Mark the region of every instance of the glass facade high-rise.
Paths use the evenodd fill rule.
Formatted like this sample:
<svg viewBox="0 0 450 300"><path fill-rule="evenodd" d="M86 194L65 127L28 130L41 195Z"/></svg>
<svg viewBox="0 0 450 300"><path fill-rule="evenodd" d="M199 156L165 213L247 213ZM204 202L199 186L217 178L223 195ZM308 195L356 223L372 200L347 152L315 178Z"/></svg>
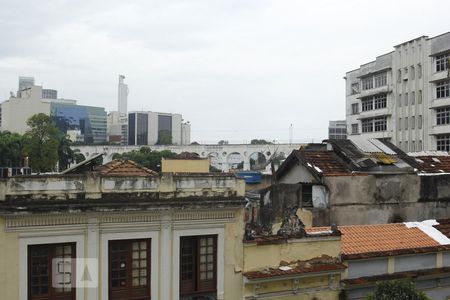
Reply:
<svg viewBox="0 0 450 300"><path fill-rule="evenodd" d="M79 131L83 141L88 144L103 143L107 141L107 115L105 109L101 107L97 107L57 103L51 103L50 111L50 115L56 124L57 127L63 132L67 134L67 131Z"/></svg>

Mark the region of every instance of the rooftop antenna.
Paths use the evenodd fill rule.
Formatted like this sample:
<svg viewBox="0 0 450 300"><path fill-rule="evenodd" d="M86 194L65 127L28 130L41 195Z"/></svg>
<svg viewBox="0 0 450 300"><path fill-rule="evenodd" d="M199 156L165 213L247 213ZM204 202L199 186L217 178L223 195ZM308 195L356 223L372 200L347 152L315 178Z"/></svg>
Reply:
<svg viewBox="0 0 450 300"><path fill-rule="evenodd" d="M291 122L289 129L289 142L290 146L292 143L293 129L293 125Z"/></svg>

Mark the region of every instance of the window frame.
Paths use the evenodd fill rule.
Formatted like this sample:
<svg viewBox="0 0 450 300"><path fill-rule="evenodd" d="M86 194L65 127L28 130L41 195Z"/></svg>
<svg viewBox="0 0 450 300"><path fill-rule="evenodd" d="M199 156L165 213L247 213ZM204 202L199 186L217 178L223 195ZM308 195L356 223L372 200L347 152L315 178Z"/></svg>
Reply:
<svg viewBox="0 0 450 300"><path fill-rule="evenodd" d="M68 242L66 243L31 244L27 245L27 299L31 300L50 299L48 300L56 299L67 299L76 300L76 289L75 285L76 275L76 266L72 264L72 268L71 285L70 292L57 292L53 285L53 260L58 257L56 251L56 247L70 247L71 251L70 256L69 256L72 260L76 258L76 242ZM47 264L48 275L47 282L47 293L40 296L33 296L32 292L33 280L32 281L33 275L32 276L33 268L33 258L32 254L33 248L37 248L44 249L48 251L46 256ZM65 250L63 250L64 255Z"/></svg>
<svg viewBox="0 0 450 300"><path fill-rule="evenodd" d="M214 234L209 235L196 235L182 236L180 237L179 254L179 296L184 297L194 295L199 295L213 293L217 293L218 263L218 235ZM192 261L193 268L191 270L193 278L189 280L183 280L182 277L186 272L186 268L183 272L183 267L187 267L190 263L183 262L183 256L188 257L189 255L183 253L183 249L189 248L189 247L193 248ZM213 268L212 270L207 270L208 266L211 262L208 260L210 255L212 255L212 264ZM212 278L208 278L202 279L201 277L202 273L206 273L206 278L211 271L212 275ZM208 253L209 249L211 245L208 244L211 239L213 243L212 248L212 253ZM201 264L205 265L205 270L201 270ZM200 261L202 257L205 257L205 262ZM205 253L202 253L202 248L205 249ZM203 239L205 242L204 246L202 243Z"/></svg>
<svg viewBox="0 0 450 300"><path fill-rule="evenodd" d="M446 125L450 124L450 107L443 107L441 108L437 108L436 111L436 125L438 126L442 125Z"/></svg>
<svg viewBox="0 0 450 300"><path fill-rule="evenodd" d="M450 135L437 135L436 138L436 150L439 151L446 151L446 152L450 151Z"/></svg>
<svg viewBox="0 0 450 300"><path fill-rule="evenodd" d="M450 57L450 52L446 52L448 53L441 54L436 56L435 59L435 71L438 72L445 71L449 68L448 61Z"/></svg>
<svg viewBox="0 0 450 300"><path fill-rule="evenodd" d="M108 276L108 299L112 300L119 299L125 300L128 297L141 297L147 299L151 299L151 279L152 275L151 270L151 259L152 255L151 253L152 247L151 249L152 240L149 238L143 238L139 239L126 239L108 240ZM125 288L114 288L112 285L113 280L117 280L112 277L114 271L112 258L113 254L113 249L114 244L124 244L129 248L125 250L126 252L126 264L131 266L126 268L125 273L127 284ZM138 243L139 257L137 260L139 261L138 276L139 282L142 277L147 278L144 287L141 285L137 286L133 286L133 278L134 280L133 271L137 270L133 268L133 250L133 243ZM145 262L146 273L143 277L140 272L142 268L140 263L141 257L141 252L143 252L146 251L146 264ZM142 250L141 247L141 243L146 243L146 249ZM121 293L124 294L125 299L120 297ZM118 294L118 296L112 294Z"/></svg>
<svg viewBox="0 0 450 300"><path fill-rule="evenodd" d="M443 81L436 83L436 99L441 99L450 97L450 81L448 80L444 80L446 81Z"/></svg>

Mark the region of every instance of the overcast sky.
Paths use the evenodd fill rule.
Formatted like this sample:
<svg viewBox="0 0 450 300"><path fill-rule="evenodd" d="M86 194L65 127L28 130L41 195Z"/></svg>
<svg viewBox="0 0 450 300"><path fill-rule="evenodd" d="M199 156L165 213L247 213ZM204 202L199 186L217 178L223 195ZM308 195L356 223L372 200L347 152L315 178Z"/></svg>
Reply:
<svg viewBox="0 0 450 300"><path fill-rule="evenodd" d="M144 110L179 113L192 124L191 141L212 142L222 139L237 142L260 138L285 142L289 139L289 125L293 123L293 140L298 141L319 141L327 136L328 120L345 119L345 94L343 77L346 71L352 70L382 54L393 50L393 46L422 35L435 36L450 30L450 1L397 1L326 1L242 0L124 1L108 0L72 1L0 0L0 97L2 101L9 97L9 92L17 90L19 76L34 76L37 84L58 90L59 97L78 100L79 104L105 107L107 111L117 110L117 90L118 74L124 74L130 90L128 101L129 110Z"/></svg>

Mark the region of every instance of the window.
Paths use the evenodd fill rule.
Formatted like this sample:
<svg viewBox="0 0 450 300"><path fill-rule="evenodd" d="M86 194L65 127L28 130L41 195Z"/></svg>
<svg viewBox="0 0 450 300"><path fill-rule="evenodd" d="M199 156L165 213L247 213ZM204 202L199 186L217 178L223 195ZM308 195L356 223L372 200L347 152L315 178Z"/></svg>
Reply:
<svg viewBox="0 0 450 300"><path fill-rule="evenodd" d="M405 93L404 96L404 100L405 106L408 106L408 93Z"/></svg>
<svg viewBox="0 0 450 300"><path fill-rule="evenodd" d="M377 109L386 108L387 102L387 100L386 95L379 95L374 97L374 105L375 109Z"/></svg>
<svg viewBox="0 0 450 300"><path fill-rule="evenodd" d="M418 151L422 151L422 140L419 140L418 147L417 151L418 149Z"/></svg>
<svg viewBox="0 0 450 300"><path fill-rule="evenodd" d="M411 119L411 129L415 129L415 116L413 116L409 119Z"/></svg>
<svg viewBox="0 0 450 300"><path fill-rule="evenodd" d="M436 123L437 125L441 125L450 124L450 107L446 107L444 108L440 108L436 110Z"/></svg>
<svg viewBox="0 0 450 300"><path fill-rule="evenodd" d="M411 143L411 147L410 151L414 152L415 150L416 152L415 145L415 141L412 141Z"/></svg>
<svg viewBox="0 0 450 300"><path fill-rule="evenodd" d="M352 112L353 116L354 114L358 114L359 112L359 104L357 103L353 103L352 106Z"/></svg>
<svg viewBox="0 0 450 300"><path fill-rule="evenodd" d="M399 84L402 80L401 79L402 76L401 69L398 69L397 72L397 81Z"/></svg>
<svg viewBox="0 0 450 300"><path fill-rule="evenodd" d="M373 110L373 102L372 98L370 99L368 99L362 100L362 111L366 111Z"/></svg>
<svg viewBox="0 0 450 300"><path fill-rule="evenodd" d="M379 131L386 131L387 129L387 122L386 117L377 117L375 118L374 119L374 127L375 127L374 131L378 132Z"/></svg>
<svg viewBox="0 0 450 300"><path fill-rule="evenodd" d="M387 84L387 73L379 73L381 74L374 75L375 87L375 88L388 85Z"/></svg>
<svg viewBox="0 0 450 300"><path fill-rule="evenodd" d="M416 67L412 66L411 65L410 70L411 68L410 75L411 80L414 80L415 78L415 68Z"/></svg>
<svg viewBox="0 0 450 300"><path fill-rule="evenodd" d="M436 137L436 138L437 148L436 146L437 151L450 151L450 135L440 135Z"/></svg>
<svg viewBox="0 0 450 300"><path fill-rule="evenodd" d="M363 133L368 132L373 132L373 119L365 119L363 120L362 121L362 131Z"/></svg>
<svg viewBox="0 0 450 300"><path fill-rule="evenodd" d="M450 57L450 53L445 53L447 54L441 54L443 55L436 56L436 72L438 72L443 71L448 69L448 60Z"/></svg>
<svg viewBox="0 0 450 300"><path fill-rule="evenodd" d="M401 107L402 105L402 95L400 92L398 95L398 106Z"/></svg>
<svg viewBox="0 0 450 300"><path fill-rule="evenodd" d="M371 75L370 77L362 79L362 90L368 90L373 88L373 78Z"/></svg>
<svg viewBox="0 0 450 300"><path fill-rule="evenodd" d="M383 95L379 95L368 98L363 99L362 102L362 111L367 111L371 110L376 109L386 108L387 102L387 98L386 94L381 94Z"/></svg>
<svg viewBox="0 0 450 300"><path fill-rule="evenodd" d="M422 66L423 65L419 64L417 66L417 76L419 79L422 78Z"/></svg>
<svg viewBox="0 0 450 300"><path fill-rule="evenodd" d="M414 91L410 93L411 97L411 105L415 105L415 92Z"/></svg>
<svg viewBox="0 0 450 300"><path fill-rule="evenodd" d="M358 134L358 125L357 123L355 124L351 124L352 132L351 130L352 134Z"/></svg>
<svg viewBox="0 0 450 300"><path fill-rule="evenodd" d="M407 130L408 128L408 117L405 117L404 120L404 129Z"/></svg>
<svg viewBox="0 0 450 300"><path fill-rule="evenodd" d="M381 117L370 118L362 120L362 132L384 131L387 130L387 119L385 115Z"/></svg>
<svg viewBox="0 0 450 300"><path fill-rule="evenodd" d="M422 90L419 90L418 97L418 103L421 104L422 104Z"/></svg>
<svg viewBox="0 0 450 300"><path fill-rule="evenodd" d="M301 191L302 195L301 202L303 206L313 207L312 196L312 185L310 184L302 184L302 188Z"/></svg>
<svg viewBox="0 0 450 300"><path fill-rule="evenodd" d="M150 239L140 239L138 240L117 240L109 241L109 284L110 294L109 296L111 300L139 299L150 299Z"/></svg>
<svg viewBox="0 0 450 300"><path fill-rule="evenodd" d="M422 121L423 123L422 119L422 115L419 115L418 118L418 128L421 129L422 129Z"/></svg>
<svg viewBox="0 0 450 300"><path fill-rule="evenodd" d="M217 259L217 235L210 235L208 236L188 236L180 238L180 300L197 299L191 297L194 295L200 299L210 299L206 297L212 297L216 296Z"/></svg>
<svg viewBox="0 0 450 300"><path fill-rule="evenodd" d="M398 121L398 130L401 130L402 128L402 118L399 118Z"/></svg>
<svg viewBox="0 0 450 300"><path fill-rule="evenodd" d="M71 259L75 258L75 243L70 243L66 244L28 245L28 291L29 299L33 300L50 299L74 299L75 295L75 289L72 285L72 274L74 271L72 267ZM56 266L52 266L53 260L61 257L61 263ZM57 281L59 287L53 287L53 278ZM60 271L54 274L53 271Z"/></svg>
<svg viewBox="0 0 450 300"><path fill-rule="evenodd" d="M436 97L437 99L441 98L445 98L450 96L450 81L444 81L436 84Z"/></svg>
<svg viewBox="0 0 450 300"><path fill-rule="evenodd" d="M352 95L357 94L359 94L359 82L354 82L356 83L352 83L351 86L351 93Z"/></svg>
<svg viewBox="0 0 450 300"><path fill-rule="evenodd" d="M408 141L404 141L404 151L407 152L408 152Z"/></svg>

